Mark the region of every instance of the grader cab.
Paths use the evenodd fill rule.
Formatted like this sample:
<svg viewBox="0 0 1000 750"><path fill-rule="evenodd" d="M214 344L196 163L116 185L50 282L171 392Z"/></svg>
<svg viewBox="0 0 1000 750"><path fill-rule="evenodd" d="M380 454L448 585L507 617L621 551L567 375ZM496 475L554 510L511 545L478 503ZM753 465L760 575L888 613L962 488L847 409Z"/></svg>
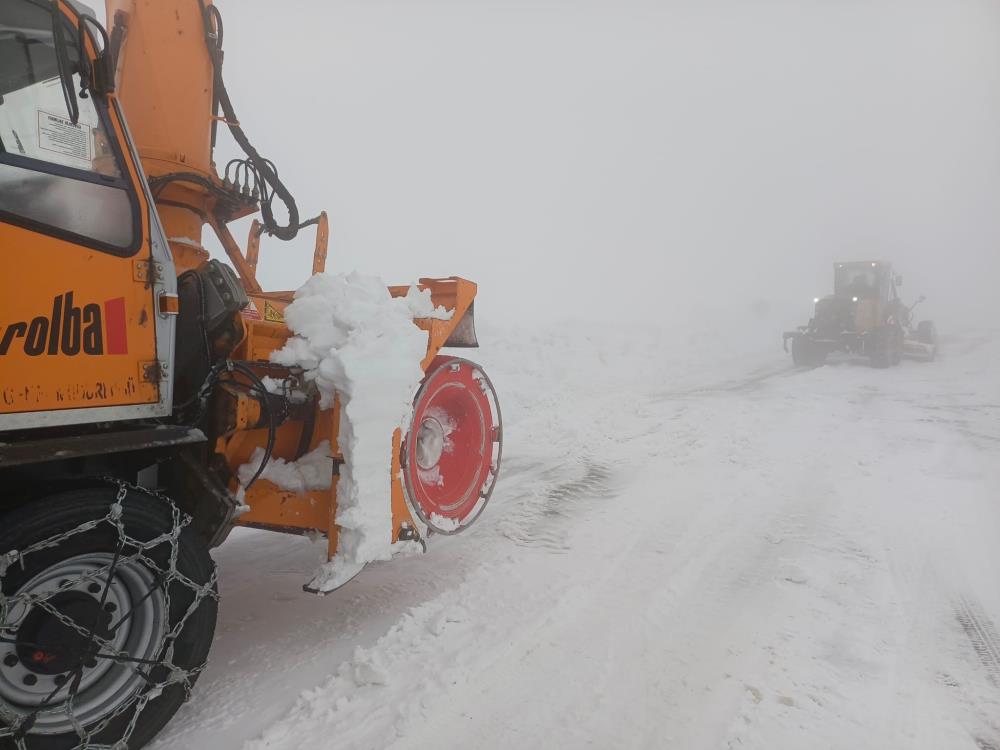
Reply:
<svg viewBox="0 0 1000 750"><path fill-rule="evenodd" d="M329 229L325 212L305 221L272 162L258 154L240 123L222 78L222 16L210 0L108 0L106 28L77 0L4 0L0 5L0 345L0 676L0 749L39 750L104 747L139 748L156 735L190 693L207 657L216 617L216 572L208 553L237 525L326 538L325 558L363 566L368 559L339 545L346 521L337 494L350 467L343 393L325 403L308 367L272 361L294 333L284 319L295 293L265 290L255 275L262 239L288 240L315 230L313 274L325 272ZM386 527L375 530L390 555L395 545L424 545L429 534L461 532L479 516L491 495L499 468L502 433L497 395L480 366L442 350L477 345L474 323L475 283L454 278L420 280L416 289L446 313L412 321L427 337L418 365L424 371L405 430L387 431L379 464L386 480L377 495L350 501L380 505ZM291 463L320 451L328 474L316 487L288 489L266 479L268 461ZM245 155L218 169L214 162L216 139L226 129ZM230 265L211 259L201 242L205 226L219 239ZM244 251L227 225L258 212ZM325 592L344 580L316 575L305 587ZM409 286L382 287L387 300L418 293Z"/></svg>

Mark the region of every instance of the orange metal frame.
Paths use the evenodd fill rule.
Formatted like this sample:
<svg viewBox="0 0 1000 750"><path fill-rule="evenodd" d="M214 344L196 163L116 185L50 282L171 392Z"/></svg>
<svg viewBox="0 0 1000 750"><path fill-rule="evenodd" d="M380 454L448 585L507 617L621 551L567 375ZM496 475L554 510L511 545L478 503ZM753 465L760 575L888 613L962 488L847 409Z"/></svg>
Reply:
<svg viewBox="0 0 1000 750"><path fill-rule="evenodd" d="M211 158L213 68L204 37L201 12L198 0L107 0L109 27L119 12L127 22L127 36L118 60L117 85L145 171L149 177L191 172L224 188ZM245 335L232 357L244 360L265 360L291 336L282 316L293 295L291 291L265 292L256 278L262 226L254 221L244 254L226 224L257 210L256 204L222 205L212 192L193 181L170 182L157 197L157 209L171 245L178 272L203 264L209 255L200 245L204 225L209 225L219 239L253 303L243 316ZM317 531L328 535L328 552L332 556L337 547L336 481L329 490L294 495L262 479L245 496L250 509L239 521L243 525L301 533ZM417 325L428 332L428 351L422 365L425 370L471 306L476 293L476 284L462 279L421 279L420 286L431 291L433 302L455 312L451 320L418 320ZM227 419L235 428L219 439L215 448L233 470L248 461L253 451L267 441L267 431L254 426L253 407L234 396ZM393 507L393 541L397 540L404 524L414 525L399 478L401 437L399 430L385 441L391 456L392 483L388 499ZM329 439L336 460L343 459L337 444L340 410L338 402L332 409L315 412L309 449ZM289 421L277 429L274 456L291 460L297 457L306 427L302 421ZM318 217L312 271L317 274L326 268L329 233L327 214ZM394 296L406 295L408 286L389 287Z"/></svg>

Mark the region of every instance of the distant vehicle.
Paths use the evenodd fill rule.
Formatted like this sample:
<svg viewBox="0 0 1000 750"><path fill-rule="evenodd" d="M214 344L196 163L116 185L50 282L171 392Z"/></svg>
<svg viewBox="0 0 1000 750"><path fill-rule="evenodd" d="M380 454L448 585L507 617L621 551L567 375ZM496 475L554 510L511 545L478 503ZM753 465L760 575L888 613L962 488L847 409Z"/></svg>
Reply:
<svg viewBox="0 0 1000 750"><path fill-rule="evenodd" d="M914 305L907 307L899 298L898 289L902 284L902 277L894 275L891 263L880 261L837 262L834 266L834 294L814 299L815 312L808 325L784 333L784 345L787 352L790 340L793 360L797 366L817 366L823 364L830 353L839 351L868 357L873 366L883 368L898 364L904 355L932 361L937 353L937 332L933 321L922 321L913 329L913 309L926 298L920 297Z"/></svg>

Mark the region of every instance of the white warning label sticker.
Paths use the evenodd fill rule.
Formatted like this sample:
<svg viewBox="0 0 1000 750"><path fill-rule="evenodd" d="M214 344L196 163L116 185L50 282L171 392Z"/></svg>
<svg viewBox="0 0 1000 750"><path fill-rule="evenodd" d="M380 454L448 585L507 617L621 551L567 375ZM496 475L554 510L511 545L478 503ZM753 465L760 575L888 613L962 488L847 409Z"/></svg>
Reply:
<svg viewBox="0 0 1000 750"><path fill-rule="evenodd" d="M38 110L38 139L39 147L46 150L79 162L81 167L90 169L92 160L91 147L92 143L91 130L90 126L81 122L74 125L69 119Z"/></svg>

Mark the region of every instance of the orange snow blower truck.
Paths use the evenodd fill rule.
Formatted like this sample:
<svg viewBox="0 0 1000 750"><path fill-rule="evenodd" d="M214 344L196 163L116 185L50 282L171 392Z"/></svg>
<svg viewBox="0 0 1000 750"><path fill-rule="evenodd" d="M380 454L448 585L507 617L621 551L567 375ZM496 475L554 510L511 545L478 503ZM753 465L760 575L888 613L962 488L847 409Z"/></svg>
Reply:
<svg viewBox="0 0 1000 750"><path fill-rule="evenodd" d="M292 239L304 229L316 235L312 273L325 270L329 229L325 212L305 221L274 165L255 150L238 119L223 81L223 19L210 0L109 0L106 27L76 0L0 0L0 416L0 749L140 748L159 731L187 697L206 662L216 620L216 571L208 553L237 525L325 537L329 559L338 551L339 401L323 409L314 384L302 369L275 366L268 357L292 336L283 318L293 293L264 291L254 275L262 238ZM456 533L477 519L492 492L500 462L501 424L495 391L478 366L441 348L476 346L472 282L450 277L419 282L452 317L414 321L428 335L424 371L408 431L385 436L387 545L423 544L429 532ZM267 460L293 461L326 442L332 446L330 489L293 493L260 477ZM218 169L213 159L216 137L227 130L244 155ZM201 241L206 224L218 238L232 265L211 260ZM258 212L244 253L227 224ZM241 484L237 471L256 451L264 455L252 477Z"/></svg>

